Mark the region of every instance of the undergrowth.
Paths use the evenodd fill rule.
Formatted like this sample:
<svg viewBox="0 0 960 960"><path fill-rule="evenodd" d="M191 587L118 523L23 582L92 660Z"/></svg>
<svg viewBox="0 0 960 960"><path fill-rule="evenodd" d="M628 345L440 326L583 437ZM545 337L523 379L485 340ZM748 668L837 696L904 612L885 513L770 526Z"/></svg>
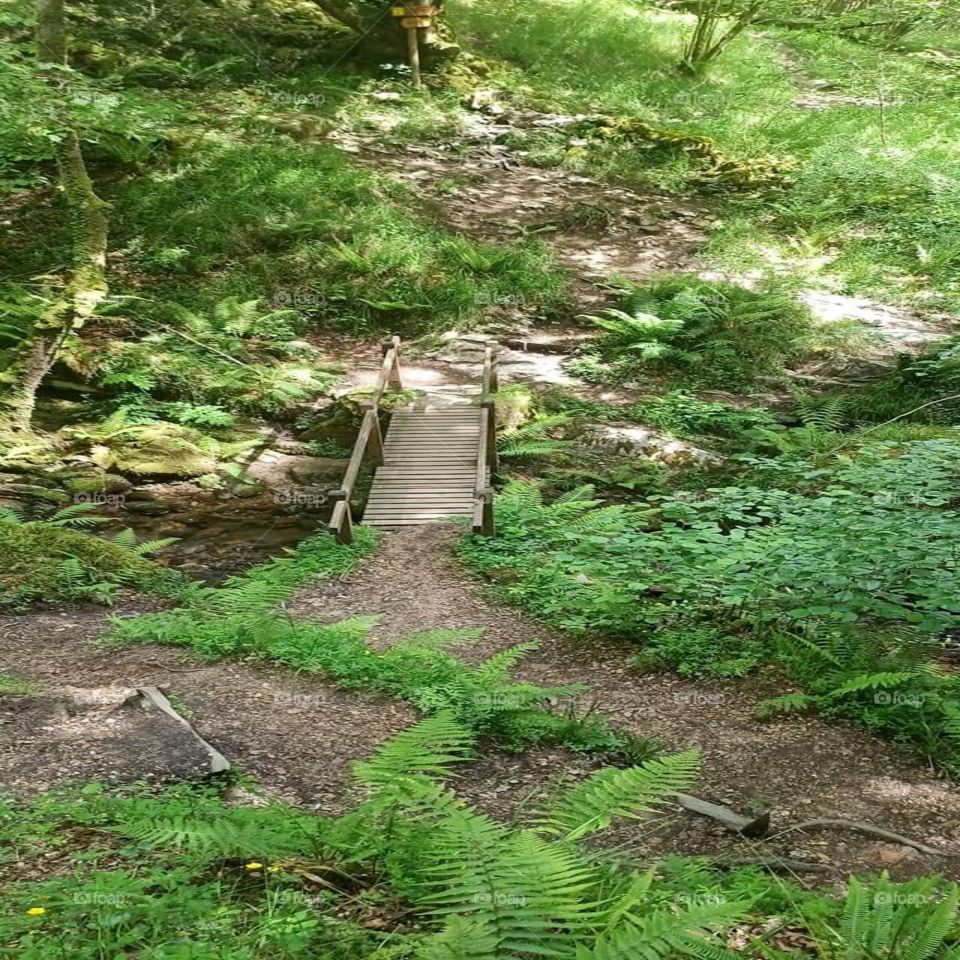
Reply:
<svg viewBox="0 0 960 960"><path fill-rule="evenodd" d="M587 486L545 505L535 485L511 482L496 502L498 538L466 537L460 552L473 569L498 581L497 593L551 623L580 635L603 633L628 638L687 674L739 676L768 661L777 662L810 691L812 704L827 713L853 717L886 734L919 746L927 755L950 768L960 768L957 744L960 692L955 675L936 662L937 638L960 626L956 595L958 525L954 509L960 452L956 439L879 442L815 457L742 457L751 471L737 485L650 495L632 504L601 505Z"/></svg>
<svg viewBox="0 0 960 960"><path fill-rule="evenodd" d="M658 869L604 854L585 842L622 818L645 819L696 777L696 754L673 754L628 769L602 768L581 781L559 786L508 827L457 798L448 778L475 752L475 733L443 713L400 733L353 771L358 804L339 818L322 818L275 803L249 806L225 805L214 788L180 785L153 792L133 789L110 792L96 784L0 808L0 834L25 866L50 859L62 864L59 876L11 883L0 928L0 955L30 960L52 957L93 960L135 952L146 960L306 958L401 960L488 960L542 956L603 960L641 956L657 960L680 956L711 960L785 956L751 933L735 952L727 946L727 931L761 924L767 910L801 931L815 956L886 956L896 960L945 960L955 953L956 887L932 877L897 886L884 877L866 883L853 879L844 899L768 880L754 867L719 874L703 862L672 859Z"/></svg>
<svg viewBox="0 0 960 960"><path fill-rule="evenodd" d="M756 292L732 283L706 282L693 276L665 277L645 285L624 288L621 307L586 317L603 331L596 343L596 354L575 361L570 368L592 379L617 383L666 379L687 387L749 388L757 377L780 375L787 363L800 357L812 330L809 316L787 292L770 289Z"/></svg>
<svg viewBox="0 0 960 960"><path fill-rule="evenodd" d="M358 617L325 626L293 619L281 607L296 588L310 578L346 572L373 545L373 534L360 527L351 546L338 545L326 533L307 540L290 556L267 561L215 588L192 584L180 594L184 604L177 609L115 620L107 643L155 642L184 646L206 659L241 658L266 660L332 681L343 688L366 690L404 699L426 714L447 711L476 731L495 737L502 746L518 750L534 742L563 743L575 749L633 756L646 749L644 741L611 729L598 713L575 708L572 698L582 689L575 686L549 688L510 679L513 666L535 646L527 643L495 654L474 668L446 652L445 647L477 638L476 630L434 630L415 633L384 651L375 650L365 642L378 620L377 616ZM567 707L553 712L547 704L567 702Z"/></svg>

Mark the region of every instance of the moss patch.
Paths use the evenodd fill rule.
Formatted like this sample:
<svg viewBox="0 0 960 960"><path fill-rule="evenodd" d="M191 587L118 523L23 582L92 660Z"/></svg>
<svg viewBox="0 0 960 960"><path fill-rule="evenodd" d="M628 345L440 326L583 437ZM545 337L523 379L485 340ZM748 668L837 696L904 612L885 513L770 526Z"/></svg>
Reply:
<svg viewBox="0 0 960 960"><path fill-rule="evenodd" d="M172 588L175 577L171 572L117 544L82 533L43 523L0 524L0 553L4 558L4 566L0 573L0 608L22 608L37 598L52 602L88 599L109 600L117 589L124 586L164 593Z"/></svg>

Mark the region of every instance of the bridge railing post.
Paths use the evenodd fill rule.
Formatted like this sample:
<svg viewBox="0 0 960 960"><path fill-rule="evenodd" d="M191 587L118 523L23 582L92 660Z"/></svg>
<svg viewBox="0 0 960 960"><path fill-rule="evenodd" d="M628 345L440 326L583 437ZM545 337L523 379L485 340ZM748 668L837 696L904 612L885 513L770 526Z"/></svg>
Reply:
<svg viewBox="0 0 960 960"><path fill-rule="evenodd" d="M353 518L350 500L363 462L368 456L378 465L383 465L385 458L384 436L379 421L379 405L381 397L388 387L397 390L403 389L400 368L400 336L393 336L389 342L383 345L383 362L370 400L362 404L363 418L340 489L331 492L329 496L334 504L328 528L340 543L349 544L353 539Z"/></svg>

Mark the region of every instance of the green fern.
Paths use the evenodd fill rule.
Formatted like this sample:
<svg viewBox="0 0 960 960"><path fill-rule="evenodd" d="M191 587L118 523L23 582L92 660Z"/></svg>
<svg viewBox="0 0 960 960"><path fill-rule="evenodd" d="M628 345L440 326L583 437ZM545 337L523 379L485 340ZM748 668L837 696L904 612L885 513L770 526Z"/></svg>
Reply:
<svg viewBox="0 0 960 960"><path fill-rule="evenodd" d="M797 417L803 425L821 431L837 431L844 425L845 415L846 398L842 395L836 395L816 396L796 389L792 394L795 406L795 412Z"/></svg>
<svg viewBox="0 0 960 960"><path fill-rule="evenodd" d="M133 552L138 556L145 557L158 552L174 543L178 542L179 538L173 537L168 537L145 542L138 544L133 548Z"/></svg>
<svg viewBox="0 0 960 960"><path fill-rule="evenodd" d="M594 872L575 851L547 841L527 831L510 830L471 810L457 811L433 828L429 844L429 864L422 870L432 891L417 898L419 906L437 919L445 919L451 914L466 914L489 930L497 945L493 957L530 954L549 957L568 955L571 936L580 929L594 908L591 892L598 881Z"/></svg>
<svg viewBox="0 0 960 960"><path fill-rule="evenodd" d="M251 811L235 811L210 820L178 816L166 818L128 819L114 830L148 847L161 849L169 847L198 856L278 858L305 852L311 846L304 835L284 828L268 816L250 816Z"/></svg>
<svg viewBox="0 0 960 960"><path fill-rule="evenodd" d="M859 879L851 878L838 929L825 928L820 935L823 947L832 946L841 949L846 960L873 960L881 956L893 960L930 960L951 957L958 949L946 940L956 924L960 894L956 885L941 899L933 895L935 882L923 879L907 885L892 884L884 873L872 889L868 890Z"/></svg>
<svg viewBox="0 0 960 960"><path fill-rule="evenodd" d="M878 690L891 689L900 686L908 681L918 679L919 675L916 671L902 671L900 672L882 672L871 674L860 674L847 680L839 686L829 692L829 697L838 697L867 690Z"/></svg>
<svg viewBox="0 0 960 960"><path fill-rule="evenodd" d="M24 516L18 509L11 507L0 507L0 523L13 524L20 524L25 522Z"/></svg>
<svg viewBox="0 0 960 960"><path fill-rule="evenodd" d="M466 917L455 915L447 920L443 930L422 942L416 954L416 960L487 960L496 956L498 940L495 930L486 918Z"/></svg>
<svg viewBox="0 0 960 960"><path fill-rule="evenodd" d="M542 505L543 499L540 487L536 484L524 481L512 480L507 482L497 498L498 506L502 508L525 509L533 509Z"/></svg>
<svg viewBox="0 0 960 960"><path fill-rule="evenodd" d="M769 719L776 716L802 713L816 706L818 697L800 692L794 692L763 700L757 703L754 709L754 715L759 719Z"/></svg>
<svg viewBox="0 0 960 960"><path fill-rule="evenodd" d="M731 902L694 907L679 912L657 911L644 916L636 925L628 923L601 937L590 947L578 947L575 960L664 960L678 956L694 957L700 960L735 960L741 954L725 949L716 937L716 931L744 915L749 905L745 903Z"/></svg>
<svg viewBox="0 0 960 960"><path fill-rule="evenodd" d="M498 439L498 451L501 457L548 456L559 452L570 445L570 441L555 439L548 436L549 431L566 424L571 418L565 414L555 414L536 417L522 425L504 431Z"/></svg>
<svg viewBox="0 0 960 960"><path fill-rule="evenodd" d="M358 782L367 787L383 786L405 776L421 774L445 777L452 775L451 767L455 764L470 759L476 736L469 728L458 722L448 713L438 713L393 737L381 746L372 759L354 765L354 775Z"/></svg>
<svg viewBox="0 0 960 960"><path fill-rule="evenodd" d="M624 769L606 768L596 772L583 782L561 793L536 819L538 830L570 842L607 827L618 817L640 819L674 794L686 788L695 777L699 766L699 755L695 750L651 760L639 766Z"/></svg>
<svg viewBox="0 0 960 960"><path fill-rule="evenodd" d="M91 516L91 512L97 510L97 505L92 503L79 503L70 505L59 510L50 517L42 521L52 526L75 527L79 528L90 527L109 522L110 518L101 516Z"/></svg>

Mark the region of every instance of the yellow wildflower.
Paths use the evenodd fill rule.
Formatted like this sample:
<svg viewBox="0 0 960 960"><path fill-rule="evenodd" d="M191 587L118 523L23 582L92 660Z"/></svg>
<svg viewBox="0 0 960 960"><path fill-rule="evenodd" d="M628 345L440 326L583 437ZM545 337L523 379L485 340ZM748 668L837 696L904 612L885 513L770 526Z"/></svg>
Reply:
<svg viewBox="0 0 960 960"><path fill-rule="evenodd" d="M41 916L47 912L45 908L37 906L29 908L26 912L28 915L35 916Z"/></svg>

